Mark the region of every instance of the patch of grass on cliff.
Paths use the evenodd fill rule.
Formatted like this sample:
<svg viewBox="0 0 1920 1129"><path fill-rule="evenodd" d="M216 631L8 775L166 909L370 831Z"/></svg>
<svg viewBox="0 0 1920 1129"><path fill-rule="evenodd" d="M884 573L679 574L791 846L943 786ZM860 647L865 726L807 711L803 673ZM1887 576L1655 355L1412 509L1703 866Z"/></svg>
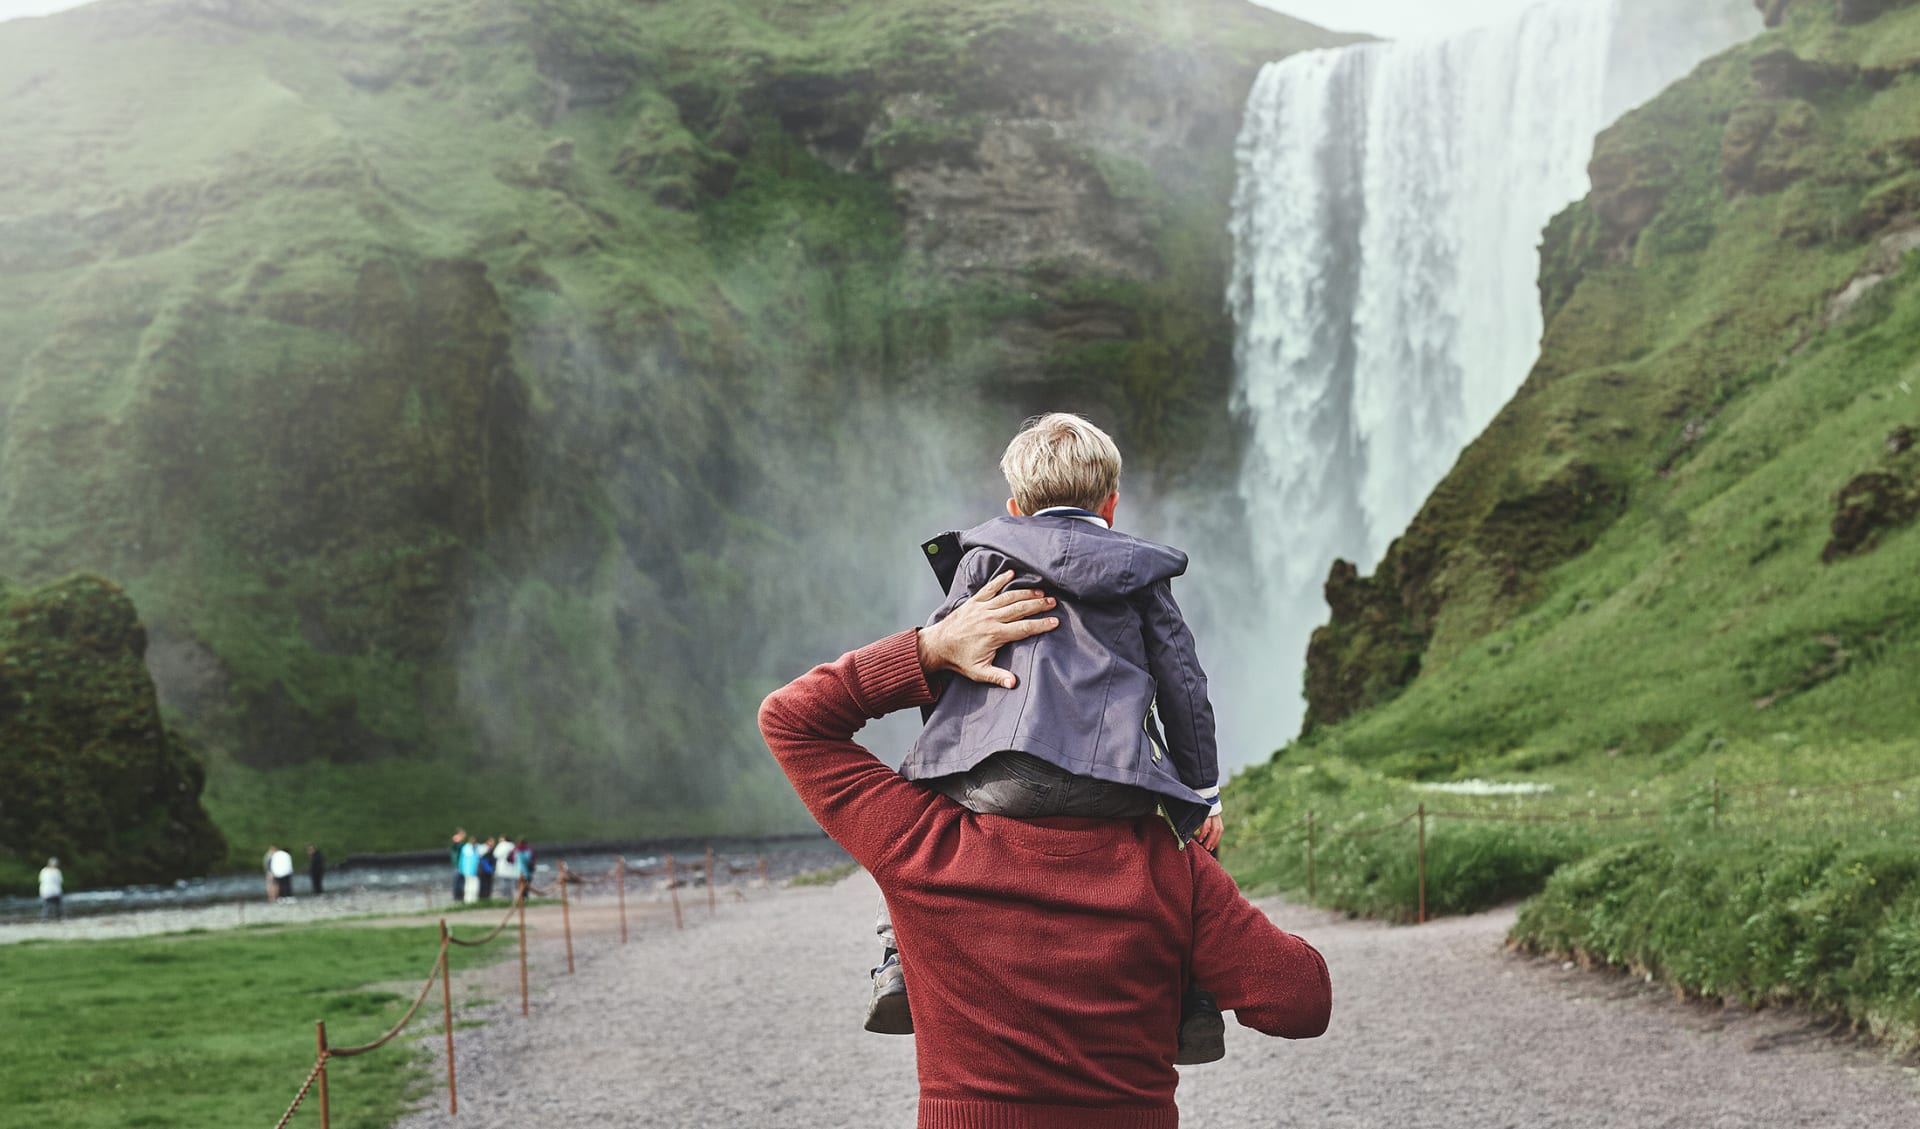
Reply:
<svg viewBox="0 0 1920 1129"><path fill-rule="evenodd" d="M348 1046L376 1038L398 1019L429 972L438 946L438 926L421 924L390 928L297 928L88 942L0 945L0 1105L7 1124L45 1129L273 1125L314 1064L316 1020L326 1020L331 1043ZM335 1062L329 1070L332 1115L335 1126L375 1129L389 1125L431 1084L408 1034L379 1052ZM497 943L484 949L454 949L454 974L504 956L512 947ZM436 1032L437 1016L425 1008L410 1031ZM298 1123L315 1125L310 1096Z"/></svg>
<svg viewBox="0 0 1920 1129"><path fill-rule="evenodd" d="M1513 937L1527 951L1569 956L1659 977L1695 996L1736 1000L1750 1006L1778 1003L1803 1005L1838 1018L1903 1052L1920 1047L1920 851L1912 843L1910 819L1894 826L1850 827L1844 831L1753 828L1735 832L1623 843L1559 872L1521 913Z"/></svg>

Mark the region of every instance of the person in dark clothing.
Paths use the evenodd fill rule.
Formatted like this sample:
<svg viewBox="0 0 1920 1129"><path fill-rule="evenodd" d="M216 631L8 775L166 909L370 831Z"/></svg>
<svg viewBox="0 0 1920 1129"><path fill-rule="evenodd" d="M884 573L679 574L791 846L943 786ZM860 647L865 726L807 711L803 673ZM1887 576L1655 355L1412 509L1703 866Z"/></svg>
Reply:
<svg viewBox="0 0 1920 1129"><path fill-rule="evenodd" d="M461 866L462 849L466 839L466 832L462 829L456 829L451 838L450 859L453 870L452 877L452 897L456 904L464 900L464 888L465 876Z"/></svg>
<svg viewBox="0 0 1920 1129"><path fill-rule="evenodd" d="M323 893L323 888L325 869L325 855L316 845L308 844L306 848L309 859L309 871L311 891L315 896Z"/></svg>

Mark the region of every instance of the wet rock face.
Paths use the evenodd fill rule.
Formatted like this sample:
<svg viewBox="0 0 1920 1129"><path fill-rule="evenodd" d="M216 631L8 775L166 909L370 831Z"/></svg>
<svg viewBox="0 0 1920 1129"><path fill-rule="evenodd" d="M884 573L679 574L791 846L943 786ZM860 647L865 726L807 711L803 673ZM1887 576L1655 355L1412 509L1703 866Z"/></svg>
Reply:
<svg viewBox="0 0 1920 1129"><path fill-rule="evenodd" d="M469 555L518 512L524 491L526 393L508 361L509 337L499 298L476 261L410 259L396 254L310 286L287 285L272 269L255 273L256 295L149 327L139 356L115 359L144 410L85 423L90 443L42 423L66 413L64 350L85 347L91 323L76 324L36 359L45 381L32 379L14 405L17 424L0 459L0 521L50 535L0 547L0 566L17 575L40 576L79 566L136 578L194 561L205 584L218 587L224 612L278 625L287 641L343 668L369 662L433 663L464 616ZM226 656L173 689L169 704L247 757L270 763L361 759L391 748L358 725L351 697L289 693L290 670L248 668ZM327 342L327 353L261 346L272 340ZM158 624L169 641L194 638L194 627L171 619Z"/></svg>
<svg viewBox="0 0 1920 1129"><path fill-rule="evenodd" d="M70 884L160 882L205 872L223 858L226 844L199 803L205 768L162 724L152 681L143 662L148 639L130 600L115 584L83 575L31 592L0 591L0 774L7 782L0 804L0 848L33 870L50 854L60 857Z"/></svg>
<svg viewBox="0 0 1920 1129"><path fill-rule="evenodd" d="M1790 50L1780 49L1755 57L1751 64L1752 76L1767 97L1805 97L1843 88L1858 79L1860 69L1850 65L1820 62L1804 59Z"/></svg>

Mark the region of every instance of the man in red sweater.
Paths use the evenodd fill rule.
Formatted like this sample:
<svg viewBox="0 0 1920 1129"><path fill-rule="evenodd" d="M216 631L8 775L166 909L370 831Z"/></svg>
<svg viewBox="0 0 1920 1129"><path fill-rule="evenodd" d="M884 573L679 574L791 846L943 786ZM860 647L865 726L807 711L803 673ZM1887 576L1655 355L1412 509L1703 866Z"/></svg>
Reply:
<svg viewBox="0 0 1920 1129"><path fill-rule="evenodd" d="M1012 674L991 664L1000 645L1053 629L1052 600L1035 591L1005 591L1009 572L932 628L900 633L817 668L765 699L760 726L774 755L816 820L874 876L887 900L913 988L922 1129L1172 1129L1177 1125L1175 1052L1180 986L1199 978L1244 1025L1277 1037L1313 1038L1326 1030L1332 1001L1325 962L1308 943L1282 931L1246 901L1210 854L1184 846L1158 816L1126 821L1060 817L1026 821L976 814L890 770L851 738L868 720L936 699L928 676L946 672L1010 687Z"/></svg>

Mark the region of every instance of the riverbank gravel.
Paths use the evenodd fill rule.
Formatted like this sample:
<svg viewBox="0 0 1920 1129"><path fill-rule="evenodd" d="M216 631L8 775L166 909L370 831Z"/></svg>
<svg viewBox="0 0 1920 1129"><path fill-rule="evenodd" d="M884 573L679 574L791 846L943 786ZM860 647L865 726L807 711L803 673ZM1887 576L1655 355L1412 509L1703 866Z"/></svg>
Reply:
<svg viewBox="0 0 1920 1129"><path fill-rule="evenodd" d="M1684 1004L1639 981L1512 955L1502 948L1510 911L1397 928L1262 902L1276 921L1314 942L1330 960L1336 1000L1333 1028L1323 1039L1294 1043L1267 1039L1230 1023L1226 1061L1182 1070L1180 1100L1187 1129L1418 1127L1512 1129L1871 1129L1920 1124L1920 1072L1829 1035L1800 1016ZM541 946L532 1018L520 1019L515 992L482 992L511 1002L472 1009L485 1024L460 1034L460 1116L448 1117L443 1087L400 1129L536 1125L548 1129L620 1126L648 1129L912 1126L916 1107L912 1039L869 1035L859 1029L876 889L861 873L831 888L750 891L715 914L691 904L685 931L648 928L623 947L601 929L578 947L578 975L555 971L551 946Z"/></svg>

